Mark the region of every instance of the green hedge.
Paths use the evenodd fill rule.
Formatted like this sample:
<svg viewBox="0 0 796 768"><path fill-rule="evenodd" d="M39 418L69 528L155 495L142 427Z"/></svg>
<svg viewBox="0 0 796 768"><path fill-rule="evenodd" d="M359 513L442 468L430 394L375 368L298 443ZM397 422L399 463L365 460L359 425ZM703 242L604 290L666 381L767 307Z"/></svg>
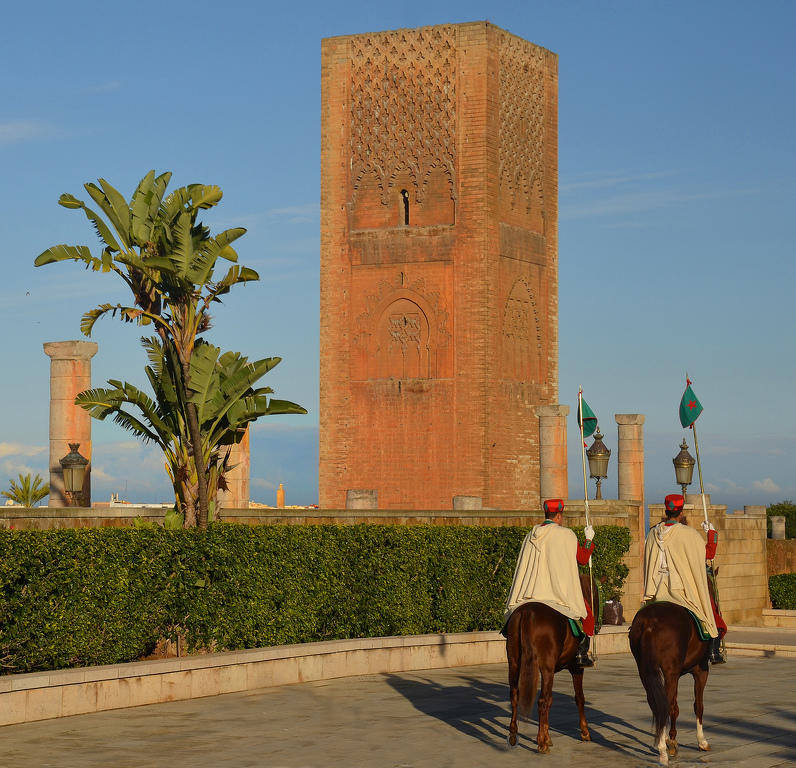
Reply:
<svg viewBox="0 0 796 768"><path fill-rule="evenodd" d="M792 610L796 610L796 573L790 573L771 576L769 579L769 593L773 608L777 609Z"/></svg>
<svg viewBox="0 0 796 768"><path fill-rule="evenodd" d="M404 526L250 526L215 523L206 530L166 530L162 528L76 529L41 531L0 531L0 663L5 673L127 662L150 653L159 639L186 636L189 648L238 649L342 638L499 629L520 545L528 528ZM594 570L616 589L628 571L620 561L630 542L628 530L609 526L596 528Z"/></svg>

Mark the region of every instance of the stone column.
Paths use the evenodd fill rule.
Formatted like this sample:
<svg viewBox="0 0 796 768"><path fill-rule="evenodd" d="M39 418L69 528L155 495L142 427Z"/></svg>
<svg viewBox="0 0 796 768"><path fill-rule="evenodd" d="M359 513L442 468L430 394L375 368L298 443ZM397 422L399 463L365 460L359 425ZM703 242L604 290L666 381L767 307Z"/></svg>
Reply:
<svg viewBox="0 0 796 768"><path fill-rule="evenodd" d="M567 499L569 495L568 486L567 440L567 419L570 409L568 405L549 405L536 407L536 414L539 419L540 477L540 501L553 498Z"/></svg>
<svg viewBox="0 0 796 768"><path fill-rule="evenodd" d="M248 426L239 444L231 446L230 464L233 468L228 472L226 478L228 490L219 492L219 504L222 509L248 509L250 501L250 442Z"/></svg>
<svg viewBox="0 0 796 768"><path fill-rule="evenodd" d="M644 456L643 433L644 415L638 414L616 414L615 418L618 428L617 468L618 480L618 500L637 500L644 501Z"/></svg>
<svg viewBox="0 0 796 768"><path fill-rule="evenodd" d="M618 486L618 500L639 500L639 558L643 564L645 538L644 534L646 525L644 485L644 455L643 434L644 414L616 414L615 418L618 428L617 466Z"/></svg>
<svg viewBox="0 0 796 768"><path fill-rule="evenodd" d="M786 518L783 516L771 516L772 532L771 538L774 540L784 540L786 537L786 526L785 528Z"/></svg>
<svg viewBox="0 0 796 768"><path fill-rule="evenodd" d="M73 403L79 393L91 387L91 358L97 353L98 345L94 342L82 341L47 342L43 346L45 354L51 358L50 379L49 463L50 471L50 490L48 507L65 507L70 504L65 492L62 467L58 461L70 452L69 443L80 443L79 451L88 461L84 480L82 505L91 507L91 485L90 481L92 448L91 433L91 415Z"/></svg>

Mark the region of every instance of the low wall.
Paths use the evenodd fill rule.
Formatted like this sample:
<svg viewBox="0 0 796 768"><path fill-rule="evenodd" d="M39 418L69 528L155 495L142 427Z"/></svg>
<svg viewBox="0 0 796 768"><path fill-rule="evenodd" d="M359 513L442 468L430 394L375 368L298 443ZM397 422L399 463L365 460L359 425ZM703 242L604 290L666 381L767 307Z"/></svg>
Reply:
<svg viewBox="0 0 796 768"><path fill-rule="evenodd" d="M253 690L282 685L360 675L383 674L506 662L505 639L495 632L468 633L340 640L191 656L177 658L0 677L0 726L136 706ZM627 627L606 627L596 640L599 656L628 652Z"/></svg>
<svg viewBox="0 0 796 768"><path fill-rule="evenodd" d="M796 539L786 540L772 540L768 539L766 543L767 559L767 571L769 576L777 575L785 573L796 573Z"/></svg>

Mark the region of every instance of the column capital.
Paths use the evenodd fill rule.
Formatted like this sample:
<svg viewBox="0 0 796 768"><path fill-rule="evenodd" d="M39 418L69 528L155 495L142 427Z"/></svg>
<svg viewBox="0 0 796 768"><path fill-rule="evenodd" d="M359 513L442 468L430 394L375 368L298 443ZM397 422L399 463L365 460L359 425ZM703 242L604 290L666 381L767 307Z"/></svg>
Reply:
<svg viewBox="0 0 796 768"><path fill-rule="evenodd" d="M538 418L551 417L565 417L569 415L571 406L558 404L556 405L540 405L535 408L535 413Z"/></svg>
<svg viewBox="0 0 796 768"><path fill-rule="evenodd" d="M52 359L67 359L71 360L84 359L89 359L97 353L99 345L95 342L75 340L73 341L47 342L43 344L44 353Z"/></svg>
<svg viewBox="0 0 796 768"><path fill-rule="evenodd" d="M615 418L617 425L643 425L645 422L645 416L642 414L616 414Z"/></svg>

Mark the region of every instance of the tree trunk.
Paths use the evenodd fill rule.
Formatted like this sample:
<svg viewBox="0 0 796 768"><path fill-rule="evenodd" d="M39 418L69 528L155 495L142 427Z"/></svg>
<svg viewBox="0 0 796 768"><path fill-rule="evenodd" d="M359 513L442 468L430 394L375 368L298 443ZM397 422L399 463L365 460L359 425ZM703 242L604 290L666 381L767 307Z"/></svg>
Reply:
<svg viewBox="0 0 796 768"><path fill-rule="evenodd" d="M208 515L209 509L207 489L207 468L205 464L197 412L195 403L188 401L186 404L188 425L194 457L194 464L196 469L198 497L198 526L206 529L208 522Z"/></svg>

